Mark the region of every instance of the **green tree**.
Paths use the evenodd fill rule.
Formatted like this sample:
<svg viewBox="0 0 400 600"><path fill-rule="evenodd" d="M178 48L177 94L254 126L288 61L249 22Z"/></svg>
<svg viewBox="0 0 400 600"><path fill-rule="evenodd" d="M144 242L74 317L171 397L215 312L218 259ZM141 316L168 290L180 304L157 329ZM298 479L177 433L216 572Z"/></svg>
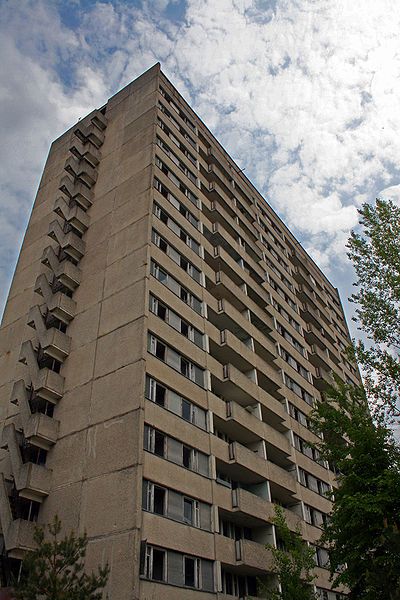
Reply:
<svg viewBox="0 0 400 600"><path fill-rule="evenodd" d="M14 592L16 600L100 600L102 596L102 591L107 582L109 571L108 566L98 568L98 574L88 574L84 572L84 561L88 542L86 534L78 537L72 532L60 540L61 524L59 518L55 516L53 522L47 526L51 538L46 541L44 529L39 527L35 529L34 539L37 545L36 549L28 553L23 561L21 578L14 586Z"/></svg>
<svg viewBox="0 0 400 600"><path fill-rule="evenodd" d="M273 522L276 528L277 537L279 541L279 547L267 546L271 551L273 559L273 571L276 575L281 587L281 591L271 589L266 582L260 582L260 595L270 600L315 600L316 598L312 586L315 577L311 572L315 566L314 551L302 538L299 529L292 531L289 529L282 507L276 506Z"/></svg>
<svg viewBox="0 0 400 600"><path fill-rule="evenodd" d="M374 205L364 204L359 211L362 234L352 232L348 242L348 255L354 266L357 277L355 285L357 291L349 299L357 305L354 319L368 338L367 345L359 340L355 345L355 357L363 368L365 387L369 398L376 408L386 407L393 416L399 416L400 368L400 209L390 200L377 199Z"/></svg>
<svg viewBox="0 0 400 600"><path fill-rule="evenodd" d="M364 390L360 387L349 386L337 379L335 385L325 393L323 401L317 403L311 416L312 426L316 432L323 435L323 440L316 445L322 457L337 469L338 487L334 494L332 511L324 528L322 541L328 545L331 573L335 585L344 584L351 589L349 600L400 600L400 448L396 445L392 432L382 417L376 424L370 415Z"/></svg>

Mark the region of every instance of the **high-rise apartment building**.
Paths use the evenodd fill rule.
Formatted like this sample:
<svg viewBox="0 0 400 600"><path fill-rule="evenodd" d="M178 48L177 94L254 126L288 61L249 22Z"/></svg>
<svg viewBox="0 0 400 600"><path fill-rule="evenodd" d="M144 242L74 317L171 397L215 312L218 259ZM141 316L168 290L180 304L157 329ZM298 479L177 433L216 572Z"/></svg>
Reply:
<svg viewBox="0 0 400 600"><path fill-rule="evenodd" d="M156 65L62 135L51 147L11 287L0 334L1 435L0 516L3 539L1 575L6 586L10 572L18 572L21 557L32 547L34 523L47 523L58 513L65 529L88 533L87 568L108 562L111 568L107 590L111 600L177 599L222 600L257 596L257 579L269 572L272 557L264 544L280 544L271 521L275 503L282 506L291 529L299 525L306 541L315 545L317 584L322 599L337 600L330 588L325 551L316 541L331 504L325 496L334 483L334 474L308 444L316 439L309 429L307 415L333 371L345 380L359 384L359 374L344 356L349 337L338 293L265 201Z"/></svg>

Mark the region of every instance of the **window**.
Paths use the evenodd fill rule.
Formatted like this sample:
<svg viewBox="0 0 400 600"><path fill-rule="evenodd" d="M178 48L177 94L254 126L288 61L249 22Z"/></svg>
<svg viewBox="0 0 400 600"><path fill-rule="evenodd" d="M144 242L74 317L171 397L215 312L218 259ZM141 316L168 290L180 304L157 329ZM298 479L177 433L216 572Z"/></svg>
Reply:
<svg viewBox="0 0 400 600"><path fill-rule="evenodd" d="M181 417L187 421L203 429L207 429L207 415L206 410L194 404L181 396L172 390L166 387L148 375L147 374L146 379L145 394L146 398L165 408Z"/></svg>
<svg viewBox="0 0 400 600"><path fill-rule="evenodd" d="M153 214L159 219L189 247L198 255L200 255L200 244L196 241L181 228L179 224L174 221L168 214L165 210L163 210L157 203L153 203Z"/></svg>
<svg viewBox="0 0 400 600"><path fill-rule="evenodd" d="M184 558L184 586L199 588L200 586L200 559L186 556Z"/></svg>
<svg viewBox="0 0 400 600"><path fill-rule="evenodd" d="M178 157L175 153L161 138L157 136L157 144L169 157L180 169L192 182L197 185L197 179L193 172L189 169L186 166Z"/></svg>
<svg viewBox="0 0 400 600"><path fill-rule="evenodd" d="M165 457L165 435L159 431L145 424L144 439L144 448L150 452L157 455L161 457Z"/></svg>
<svg viewBox="0 0 400 600"><path fill-rule="evenodd" d="M287 403L289 404L289 413L291 417L292 417L298 422L305 427L309 427L308 419L306 415L291 403Z"/></svg>
<svg viewBox="0 0 400 600"><path fill-rule="evenodd" d="M170 139L182 152L193 164L197 168L197 162L196 158L186 147L172 132L168 126L158 117L158 125ZM175 126L179 126L176 123Z"/></svg>
<svg viewBox="0 0 400 600"><path fill-rule="evenodd" d="M309 458L317 462L323 466L325 466L323 460L321 459L319 451L315 448L309 445L306 441L296 434L293 434L294 440L294 445L296 449Z"/></svg>
<svg viewBox="0 0 400 600"><path fill-rule="evenodd" d="M190 422L192 421L192 406L190 402L184 399L182 399L182 418Z"/></svg>
<svg viewBox="0 0 400 600"><path fill-rule="evenodd" d="M313 407L314 402L314 398L305 390L284 372L284 377L285 385L308 404Z"/></svg>
<svg viewBox="0 0 400 600"><path fill-rule="evenodd" d="M190 275L190 277L196 281L197 283L201 283L201 272L185 258L163 238L153 229L152 234L152 240L155 245L162 251L166 254L177 264Z"/></svg>
<svg viewBox="0 0 400 600"><path fill-rule="evenodd" d="M166 581L165 573L166 552L163 550L149 546L146 547L145 564L145 576L149 579L159 581Z"/></svg>
<svg viewBox="0 0 400 600"><path fill-rule="evenodd" d="M298 470L298 477L299 483L311 490L322 496L328 496L331 490L330 485L307 472L303 469L299 467Z"/></svg>
<svg viewBox="0 0 400 600"><path fill-rule="evenodd" d="M156 337L149 332L148 337L148 351L162 360L186 377L202 387L204 387L204 370L199 367L181 355L173 349L159 341Z"/></svg>
<svg viewBox="0 0 400 600"><path fill-rule="evenodd" d="M310 381L310 372L306 369L295 359L282 347L280 345L280 354L283 359L288 364L295 370L304 378L308 381Z"/></svg>
<svg viewBox="0 0 400 600"><path fill-rule="evenodd" d="M276 329L281 336L285 339L303 356L305 356L305 350L303 346L281 325L277 320L276 322Z"/></svg>
<svg viewBox="0 0 400 600"><path fill-rule="evenodd" d="M329 568L329 555L326 549L318 546L314 549L316 550L315 556L316 564L320 567L325 568Z"/></svg>
<svg viewBox="0 0 400 600"><path fill-rule="evenodd" d="M177 186L182 193L197 207L199 206L199 202L197 196L191 192L175 174L169 169L165 163L156 156L155 162L157 167L166 175L173 184Z"/></svg>
<svg viewBox="0 0 400 600"><path fill-rule="evenodd" d="M167 287L184 302L199 314L202 314L202 301L192 294L155 262L151 260L151 274L160 282Z"/></svg>
<svg viewBox="0 0 400 600"><path fill-rule="evenodd" d="M199 502L190 498L184 497L184 522L188 524L192 525L196 527L200 527L200 513Z"/></svg>
<svg viewBox="0 0 400 600"><path fill-rule="evenodd" d="M142 501L142 505L143 509L156 514L161 515L165 515L166 494L166 490L164 488L157 485L152 482L144 480L143 483Z"/></svg>
<svg viewBox="0 0 400 600"><path fill-rule="evenodd" d="M202 349L204 346L204 337L202 333L184 320L175 312L165 305L157 298L151 295L149 297L149 306L151 311L168 324Z"/></svg>
<svg viewBox="0 0 400 600"><path fill-rule="evenodd" d="M183 445L182 450L182 462L183 466L187 468L192 470L196 470L196 463L197 451L190 447Z"/></svg>

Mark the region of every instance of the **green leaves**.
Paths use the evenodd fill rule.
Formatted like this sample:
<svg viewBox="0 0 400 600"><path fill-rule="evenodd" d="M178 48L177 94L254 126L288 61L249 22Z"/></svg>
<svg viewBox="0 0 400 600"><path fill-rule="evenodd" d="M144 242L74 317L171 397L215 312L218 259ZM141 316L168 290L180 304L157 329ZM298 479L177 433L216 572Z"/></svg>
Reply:
<svg viewBox="0 0 400 600"><path fill-rule="evenodd" d="M283 509L276 505L273 522L275 526L279 547L267 546L271 551L274 563L273 572L276 574L281 587L281 591L271 589L266 585L261 585L260 593L266 598L270 600L316 600L316 597L312 590L312 586L315 576L311 574L311 570L315 567L314 554L314 550L306 544L302 538L299 530L291 531L288 526L285 517Z"/></svg>
<svg viewBox="0 0 400 600"><path fill-rule="evenodd" d="M397 600L400 596L400 450L394 441L392 433L382 420L375 424L368 410L364 389L343 384L338 378L335 386L328 390L323 401L317 404L311 416L312 428L323 436L323 440L316 445L325 459L336 466L339 472L338 479L339 488L335 490L333 508L328 521L324 527L322 541L329 546L331 573L335 584L343 584L351 588L350 600Z"/></svg>
<svg viewBox="0 0 400 600"><path fill-rule="evenodd" d="M369 396L377 409L384 407L394 416L399 416L400 366L399 356L400 348L400 208L388 200L377 199L375 205L364 204L359 212L363 235L352 233L347 245L349 250L348 255L354 266L358 279L355 285L357 290L349 300L357 305L354 319L370 341L369 348L361 342L355 343L354 356L364 369L366 374L365 385Z"/></svg>
<svg viewBox="0 0 400 600"><path fill-rule="evenodd" d="M61 525L59 518L55 516L52 523L48 525L49 540L46 539L44 528L36 527L34 538L37 545L37 549L27 554L23 562L22 576L19 582L15 582L14 587L16 600L102 600L102 591L107 582L109 571L108 564L104 568L99 567L97 574L88 574L84 572L84 561L88 542L86 534L78 537L72 532L60 539Z"/></svg>

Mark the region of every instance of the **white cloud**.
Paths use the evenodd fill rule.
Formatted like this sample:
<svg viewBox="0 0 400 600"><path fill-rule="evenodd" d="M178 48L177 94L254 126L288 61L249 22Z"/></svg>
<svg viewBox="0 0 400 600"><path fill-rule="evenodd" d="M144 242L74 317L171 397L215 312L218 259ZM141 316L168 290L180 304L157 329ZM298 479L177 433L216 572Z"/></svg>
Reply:
<svg viewBox="0 0 400 600"><path fill-rule="evenodd" d="M187 0L184 21L175 24L164 19L169 0L145 1L141 10L129 1L106 1L79 5L80 23L74 30L61 22L56 3L46 0L22 0L18 2L3 2L1 19L2 49L0 107L4 125L0 172L3 187L0 232L0 254L3 258L3 289L8 284L10 257L16 257L16 250L50 141L73 122L160 59L163 69L257 185L322 266L336 273L345 254L344 245L350 228L357 224L357 206L400 181L400 140L398 120L400 109L400 55L398 48L400 9L392 1L304 0L253 1L249 0Z"/></svg>

